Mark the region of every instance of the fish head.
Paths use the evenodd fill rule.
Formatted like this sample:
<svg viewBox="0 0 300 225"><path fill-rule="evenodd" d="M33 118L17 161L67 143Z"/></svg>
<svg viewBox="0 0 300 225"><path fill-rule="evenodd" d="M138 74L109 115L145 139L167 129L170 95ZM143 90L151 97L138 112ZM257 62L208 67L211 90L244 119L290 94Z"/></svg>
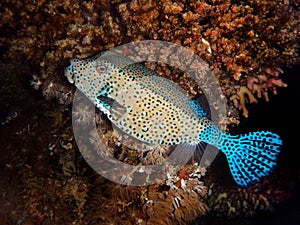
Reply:
<svg viewBox="0 0 300 225"><path fill-rule="evenodd" d="M107 51L109 52L104 52L90 58L86 59L81 59L75 58L70 60L70 64L65 70L65 75L70 83L74 83L76 84L79 80L83 79L88 80L92 80L96 77L100 77L101 80L110 79L112 75L116 75L118 71L129 65L136 63L124 55L116 53L117 52Z"/></svg>
<svg viewBox="0 0 300 225"><path fill-rule="evenodd" d="M118 76L120 76L120 71L125 67L136 62L132 61L126 56L113 52L105 52L97 55L93 57L85 59L81 59L75 58L70 60L70 64L65 70L65 75L70 83L74 84L78 89L95 102L97 97L98 96L104 94L107 87L112 87Z"/></svg>
<svg viewBox="0 0 300 225"><path fill-rule="evenodd" d="M112 79L114 75L118 72L120 68L117 63L114 59L114 57L110 57L103 55L99 55L86 59L81 59L75 58L70 60L70 65L65 68L65 75L70 83L74 84L76 87L88 97L96 103L96 96L103 94L104 90L108 85L112 85Z"/></svg>
<svg viewBox="0 0 300 225"><path fill-rule="evenodd" d="M67 68L66 66L64 73L70 83L74 83L76 85L82 79L90 79L91 75L92 77L91 72L93 73L94 72L93 70L94 64L92 60L88 59L81 59L75 58L70 60L70 64Z"/></svg>

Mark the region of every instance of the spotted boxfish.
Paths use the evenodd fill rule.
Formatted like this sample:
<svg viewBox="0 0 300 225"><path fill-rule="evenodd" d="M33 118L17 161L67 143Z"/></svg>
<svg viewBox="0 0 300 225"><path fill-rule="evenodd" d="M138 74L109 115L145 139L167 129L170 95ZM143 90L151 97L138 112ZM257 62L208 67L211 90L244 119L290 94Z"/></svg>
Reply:
<svg viewBox="0 0 300 225"><path fill-rule="evenodd" d="M134 61L123 55L114 52L110 52L85 59L70 59L70 65L65 70L65 74L70 82L74 84L95 106L103 112L112 123L122 131L134 138L151 145L155 144L173 146L181 144L197 145L203 142L215 146L225 154L233 177L238 185L245 187L260 181L262 177L269 175L276 163L282 142L277 134L267 131L257 131L238 135L234 135L222 130L212 122L199 102L190 98L185 91L174 82L159 75L142 64Z"/></svg>

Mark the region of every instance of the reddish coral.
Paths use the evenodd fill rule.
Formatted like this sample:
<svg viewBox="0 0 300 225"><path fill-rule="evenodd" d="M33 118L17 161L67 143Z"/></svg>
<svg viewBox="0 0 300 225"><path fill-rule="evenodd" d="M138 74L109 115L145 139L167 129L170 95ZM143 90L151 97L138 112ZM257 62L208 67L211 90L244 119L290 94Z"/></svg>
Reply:
<svg viewBox="0 0 300 225"><path fill-rule="evenodd" d="M159 2L154 0L145 2L136 0L120 3L121 1L100 1L95 0L87 2L69 1L54 1L26 2L19 0L13 4L8 1L1 1L1 21L0 26L4 35L1 39L0 46L7 58L13 59L24 56L38 67L36 72L40 75L39 80L43 84L39 87L44 89L45 96L64 99L69 90L51 92L48 84L64 84L62 77L64 64L69 58L90 56L100 51L110 49L125 42L149 39L158 39L181 44L189 48L209 62L211 68L219 79L222 86L231 85L236 88L224 93L228 98L237 94L240 86L247 86L249 80L253 80L260 75L266 75L267 79L273 76L272 71L299 63L299 57L297 52L299 37L299 13L296 12L298 5L295 1L288 2L276 1L260 1L252 0L242 4L234 3L228 0L223 0L208 2L201 1L177 2L166 0ZM270 80L275 85L266 85L263 90L269 89L273 90L284 85ZM245 108L244 103L238 101L237 108ZM253 93L259 97L260 92L250 88ZM64 90L63 86L58 88ZM70 101L59 101L63 103Z"/></svg>
<svg viewBox="0 0 300 225"><path fill-rule="evenodd" d="M268 93L286 85L281 79L284 75L285 68L299 63L299 29L300 21L298 1L264 0L235 1L225 0L200 1L142 0L87 1L71 0L61 1L55 0L49 1L1 0L0 5L0 54L3 61L22 62L15 71L29 70L24 65L30 66L33 76L31 82L32 88L40 90L46 99L56 98L62 105L72 102L72 89L63 74L69 59L75 57L84 58L128 42L149 39L164 40L182 45L190 49L206 61L219 80L223 92L232 108L229 113L229 124L236 124L239 120L238 109L244 116L248 116L247 102L257 102L257 98L268 100ZM28 223L60 223L62 218L66 218L65 222L74 223L82 223L84 217L89 216L88 222L104 224L141 223L146 220L155 223L189 222L198 215L206 213L207 208L198 192L205 194L207 190L202 182L195 183L189 176L189 170L182 171L172 187L181 189L177 193L164 184L143 189L129 188L93 181L88 181L82 174L78 174L77 163L81 166L80 171L88 170L75 150L70 124L70 116L66 116L66 108L55 105L52 110L46 107L48 111L42 121L23 124L13 134L22 136L22 140L29 136L33 147L30 149L25 146L21 150L24 160L17 156L8 165L19 165L18 173L23 184L24 200L20 204L26 215L20 215L18 211L13 211L12 222L21 219ZM243 213L248 209L249 214L254 213L261 208L271 208L286 197L283 183L270 178L248 190L228 190L214 181L208 179L210 199L207 203L217 214L230 215ZM106 126L101 138L105 138L111 152L133 164L140 163L148 164L163 160L168 152L163 149L141 156L140 152L134 152L123 146L116 148L117 138L112 136L112 131ZM184 87L192 97L201 92L187 75L182 75L177 68L171 68L165 65L147 64L162 75L174 80ZM11 88L7 85L3 95L17 94L27 100L18 85ZM106 190L104 197L102 192L92 193L88 182L95 184L95 190ZM40 122L51 130L34 130ZM78 113L78 122L87 119ZM193 188L191 192L185 192L182 187ZM96 134L92 134L91 143L98 144L93 138ZM17 152L13 148L8 144L7 149ZM14 204L10 195L8 203ZM19 209L13 206L8 205L9 209ZM175 198L178 193L184 199ZM17 76L27 77L21 72ZM112 219L110 212L116 213ZM92 209L85 212L86 206ZM21 190L12 188L13 192ZM193 191L197 185L199 190ZM7 211L2 214L7 217ZM245 200L247 208L243 206Z"/></svg>

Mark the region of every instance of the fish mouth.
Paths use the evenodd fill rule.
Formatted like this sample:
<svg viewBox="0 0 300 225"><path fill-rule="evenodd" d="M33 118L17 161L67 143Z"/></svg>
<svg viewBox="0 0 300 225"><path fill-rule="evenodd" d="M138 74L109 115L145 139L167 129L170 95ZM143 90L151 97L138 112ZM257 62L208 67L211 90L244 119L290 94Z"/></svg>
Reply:
<svg viewBox="0 0 300 225"><path fill-rule="evenodd" d="M67 78L70 83L74 83L75 81L74 70L74 66L73 68L72 61L70 66L69 64L69 66L65 68L64 73L64 74Z"/></svg>

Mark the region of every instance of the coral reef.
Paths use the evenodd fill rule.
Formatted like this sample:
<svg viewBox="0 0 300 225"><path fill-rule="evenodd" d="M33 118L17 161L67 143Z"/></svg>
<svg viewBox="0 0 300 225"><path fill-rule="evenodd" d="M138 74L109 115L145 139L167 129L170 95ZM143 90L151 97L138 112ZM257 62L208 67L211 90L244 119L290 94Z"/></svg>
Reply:
<svg viewBox="0 0 300 225"><path fill-rule="evenodd" d="M76 56L83 58L128 42L149 39L157 39L176 43L189 48L208 62L212 70L219 79L224 93L236 109L241 109L244 116L248 116L247 104L248 98L238 93L248 88L255 98L264 97L267 101L269 89L276 93L276 88L286 86L277 75L283 72L283 68L299 63L299 57L297 52L299 37L299 17L297 1L258 1L254 0L237 2L228 0L208 1L187 1L179 2L167 0L160 2L154 0L148 1L133 0L128 2L120 1L53 1L29 2L18 0L13 3L6 1L1 2L1 37L0 45L1 53L8 59L14 59L24 57L37 67L33 80L33 86L42 90L46 98L59 98L61 103L69 103L70 89L64 85L63 68L69 59Z"/></svg>
<svg viewBox="0 0 300 225"><path fill-rule="evenodd" d="M73 133L71 127L66 124L71 124L69 111L63 106L51 101L44 102L44 98L30 91L30 82L24 82L24 76L30 76L29 70L25 64L1 63L0 75L3 85L0 101L3 106L1 110L1 120L3 115L7 115L0 127L0 142L3 147L1 152L0 169L1 173L0 192L1 209L0 214L1 224L66 224L79 223L82 219L84 206L89 186L87 177L83 176L84 172L88 167L83 160L77 157L79 153L75 151ZM8 80L6 74L10 75ZM81 169L77 169L79 165Z"/></svg>
<svg viewBox="0 0 300 225"><path fill-rule="evenodd" d="M160 184L143 187L126 186L114 183L105 179L97 174L87 165L76 147L71 125L71 111L51 100L46 101L42 98L38 98L30 86L30 82L21 85L16 89L12 89L24 75L24 70L16 70L20 65L8 64L8 66L3 66L0 75L10 74L17 79L13 81L3 79L6 93L11 92L10 99L0 97L1 102L5 105L15 102L17 110L9 111L0 128L1 135L4 131L8 134L0 136L1 145L5 146L0 169L2 177L0 184L0 200L2 204L0 212L0 221L4 224L109 224L152 224L157 221L162 224L187 224L206 212L208 208L202 201L206 193L206 188L201 180L205 171L196 164L189 164L175 175L161 181ZM169 151L163 148L147 151L142 154L137 151L133 151L118 143L118 134L115 136L111 126L100 113L95 116L98 123L98 135L102 137L105 142L108 153L114 153L118 159L131 164L141 163L147 165L155 163L166 158ZM78 124L86 123L90 119L85 115L85 105L79 105L74 112ZM164 221L162 214L169 215L169 218ZM160 209L160 205L165 205L165 210ZM96 142L91 138L92 143L97 146ZM26 99L20 100L20 96Z"/></svg>
<svg viewBox="0 0 300 225"><path fill-rule="evenodd" d="M167 177L158 184L145 187L122 186L111 182L93 173L80 154L76 146L71 127L71 109L65 106L72 102L74 87L69 85L63 73L69 59L75 57L84 58L128 42L150 39L162 40L177 43L190 49L206 61L220 82L222 90L228 101L228 111L227 125L239 124L240 114L247 117L249 113L246 104L258 102L261 97L268 102L270 92L276 94L277 88L285 87L284 72L286 68L299 63L298 47L300 27L299 2L295 0L287 1L254 0L246 1L214 0L200 1L142 0L120 1L122 0L104 1L95 0L87 1L72 0L62 1L47 1L1 0L0 5L0 45L1 107L0 111L1 127L1 146L5 146L1 156L0 209L0 223L7 224L107 224L187 224L204 214L230 217L234 216L253 215L260 211L271 210L288 197L291 189L287 176L277 171L261 183L246 189L238 189L233 184L223 183L225 170L221 178L214 173L206 173L196 165L190 163L181 169L176 175ZM147 165L157 163L165 159L171 150L163 147L150 151L134 151L120 143L127 137L115 132L101 113L97 112L96 119L98 130L90 135L90 142L97 148L100 144L97 135L106 145L107 151L98 154L113 154L118 160L134 165L142 164ZM187 74L167 65L147 62L146 64L160 74L179 83L193 98L202 92ZM77 124L84 123L90 119L85 113L85 105L79 105L73 113ZM221 171L219 163L215 171Z"/></svg>
<svg viewBox="0 0 300 225"><path fill-rule="evenodd" d="M188 165L183 167L176 176L169 176L165 183L169 188L163 192L161 187L154 186L150 186L148 190L148 194L146 203L143 207L144 210L149 217L149 224L188 224L201 215L205 215L208 210L208 206L203 201L203 197L206 196L206 188L200 178L204 175L205 171L196 164L192 165Z"/></svg>
<svg viewBox="0 0 300 225"><path fill-rule="evenodd" d="M203 203L203 198L206 194L206 188L201 180L206 170L199 168L197 164L191 165L186 166L175 175L166 179L159 184L154 185L137 187L133 186L125 186L108 181L98 175L95 175L94 186L91 191L89 200L86 205L86 219L87 224L188 224L196 219L198 216L203 215L208 211L207 205Z"/></svg>

